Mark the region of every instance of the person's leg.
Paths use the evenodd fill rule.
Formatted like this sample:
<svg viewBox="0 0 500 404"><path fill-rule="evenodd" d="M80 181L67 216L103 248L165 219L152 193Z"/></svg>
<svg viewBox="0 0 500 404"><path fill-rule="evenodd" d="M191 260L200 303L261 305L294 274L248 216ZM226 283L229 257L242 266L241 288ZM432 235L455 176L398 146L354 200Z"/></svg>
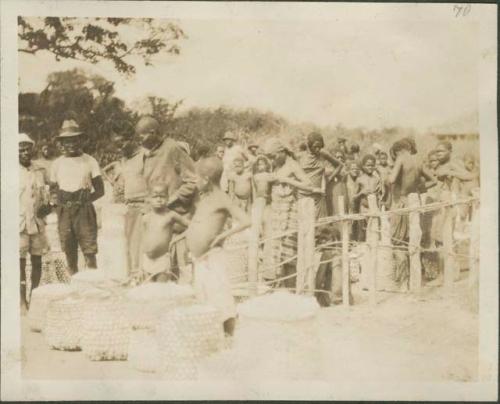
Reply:
<svg viewBox="0 0 500 404"><path fill-rule="evenodd" d="M65 254L66 258L66 262L69 274L72 275L78 271L78 246L76 237L73 231L72 220L72 213L71 208L62 206L57 209L58 223L58 230L61 247Z"/></svg>
<svg viewBox="0 0 500 404"><path fill-rule="evenodd" d="M26 297L26 278L25 274L26 262L26 258L21 258L20 261L20 294L21 310L21 314L25 314L28 308L28 305Z"/></svg>
<svg viewBox="0 0 500 404"><path fill-rule="evenodd" d="M42 265L42 259L41 255L31 255L31 290L36 289L39 285L41 277ZM31 292L30 290L30 294L31 296Z"/></svg>
<svg viewBox="0 0 500 404"><path fill-rule="evenodd" d="M227 336L233 336L236 322L236 319L234 318L229 318L223 322L223 326L224 332L226 335Z"/></svg>
<svg viewBox="0 0 500 404"><path fill-rule="evenodd" d="M97 267L96 255L97 251L97 219L96 212L93 205L90 202L81 206L75 214L73 227L81 250L82 250L87 268L96 269Z"/></svg>
<svg viewBox="0 0 500 404"><path fill-rule="evenodd" d="M285 288L294 289L296 288L296 276L291 276L296 273L296 263L287 263L283 265L283 277L287 277L283 282Z"/></svg>

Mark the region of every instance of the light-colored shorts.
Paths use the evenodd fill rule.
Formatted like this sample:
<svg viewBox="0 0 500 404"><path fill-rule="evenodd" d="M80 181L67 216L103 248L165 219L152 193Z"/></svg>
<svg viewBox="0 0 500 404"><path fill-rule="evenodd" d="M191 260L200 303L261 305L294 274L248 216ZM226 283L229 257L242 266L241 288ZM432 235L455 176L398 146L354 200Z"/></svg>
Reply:
<svg viewBox="0 0 500 404"><path fill-rule="evenodd" d="M41 256L48 252L49 246L44 232L39 233L30 235L25 232L20 232L20 239L19 243L20 249L20 258L25 258L28 253L31 255L37 255Z"/></svg>
<svg viewBox="0 0 500 404"><path fill-rule="evenodd" d="M210 305L218 309L221 316L221 321L226 321L227 319L236 317L236 307L229 280L226 269L227 260L226 253L222 248L215 248L210 251L200 259L194 260L194 285L197 297L200 301Z"/></svg>
<svg viewBox="0 0 500 404"><path fill-rule="evenodd" d="M148 275L154 275L165 272L170 272L171 264L171 260L170 255L171 254L167 253L155 259L150 258L145 254L143 254L142 261L142 267L144 272Z"/></svg>

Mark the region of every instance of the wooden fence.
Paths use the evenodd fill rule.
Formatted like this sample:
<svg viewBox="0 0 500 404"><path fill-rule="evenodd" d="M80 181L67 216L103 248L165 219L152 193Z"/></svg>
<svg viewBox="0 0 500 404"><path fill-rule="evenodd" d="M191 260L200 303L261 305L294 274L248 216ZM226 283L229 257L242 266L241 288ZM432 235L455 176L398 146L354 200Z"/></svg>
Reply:
<svg viewBox="0 0 500 404"><path fill-rule="evenodd" d="M344 209L344 201L342 195L339 200L340 213L334 216L322 218L316 221L314 215L314 201L310 198L303 198L298 201L298 238L296 282L296 292L310 294L315 290L315 252L317 247L315 243L315 230L319 226L338 222L341 233L340 250L342 273L342 304L348 307L350 288L350 224L355 221L367 220L365 246L368 256L362 269L368 282L369 302L374 305L377 301L377 274L378 270L392 271L392 253L399 248L409 257L409 292L418 293L422 287L422 272L421 253L426 251L438 253L443 264L443 286L448 292L452 289L457 273L456 257L461 255L454 252L454 226L460 219L460 208L467 207L470 220L468 262L470 283L477 282L479 267L479 196L459 200L452 195L449 201L425 204L425 195L409 194L407 207L388 211L378 209L374 194L368 197L369 213L345 214ZM250 233L248 249L248 278L251 296L256 294L260 281L258 251L262 244L261 227L265 202L257 200L252 209L252 225ZM442 243L439 247L425 248L421 247L422 229L421 222L423 213L436 212L443 216L441 234ZM391 215L408 215L409 233L409 240L393 240L390 219Z"/></svg>

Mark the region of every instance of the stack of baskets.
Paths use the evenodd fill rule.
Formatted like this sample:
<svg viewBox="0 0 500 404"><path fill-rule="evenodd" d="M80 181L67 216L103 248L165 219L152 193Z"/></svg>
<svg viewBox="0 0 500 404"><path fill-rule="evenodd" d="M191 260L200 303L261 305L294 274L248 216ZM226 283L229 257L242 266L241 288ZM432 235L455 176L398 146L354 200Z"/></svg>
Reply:
<svg viewBox="0 0 500 404"><path fill-rule="evenodd" d="M230 282L234 285L248 282L248 247L249 231L243 231L228 237L224 243L224 251L225 255L224 260L226 263L226 267L228 270L228 275Z"/></svg>
<svg viewBox="0 0 500 404"><path fill-rule="evenodd" d="M224 348L224 335L219 312L211 306L197 304L191 306L181 307L171 311L161 318L158 327L158 337L162 366L165 378L172 380L196 379L198 375L198 367L200 360Z"/></svg>
<svg viewBox="0 0 500 404"><path fill-rule="evenodd" d="M70 296L62 299L53 300L50 304L47 313L47 319L44 333L46 341L51 348L59 350L67 350L72 351L81 349L81 341L82 321L84 309L84 302L83 298Z"/></svg>
<svg viewBox="0 0 500 404"><path fill-rule="evenodd" d="M128 353L128 360L132 368L145 372L156 372L160 370L159 349L156 332L157 321L162 315L176 307L186 306L194 303L194 293L191 287L183 285L179 285L170 283L150 283L139 286L131 290L127 294L127 308L129 321L131 326Z"/></svg>
<svg viewBox="0 0 500 404"><path fill-rule="evenodd" d="M28 314L28 322L31 330L37 332L42 332L46 326L47 313L50 303L54 300L60 299L68 296L74 292L74 290L70 285L58 283L51 284L40 286L33 290L31 298L30 307Z"/></svg>

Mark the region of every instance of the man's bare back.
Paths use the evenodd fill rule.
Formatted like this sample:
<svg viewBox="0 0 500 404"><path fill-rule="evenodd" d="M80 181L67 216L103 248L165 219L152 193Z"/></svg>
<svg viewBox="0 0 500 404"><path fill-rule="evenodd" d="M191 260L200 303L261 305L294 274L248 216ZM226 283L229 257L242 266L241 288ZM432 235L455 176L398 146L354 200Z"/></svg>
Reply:
<svg viewBox="0 0 500 404"><path fill-rule="evenodd" d="M210 249L213 242L222 231L228 218L229 214L228 207L231 203L230 198L222 190L218 189L206 195L203 195L198 204L194 215L186 233L186 239L188 248L195 258L199 257L204 254Z"/></svg>
<svg viewBox="0 0 500 404"><path fill-rule="evenodd" d="M169 252L170 242L172 238L174 226L177 222L187 226L187 221L174 211L160 212L152 211L143 216L143 251L150 259L155 259Z"/></svg>

